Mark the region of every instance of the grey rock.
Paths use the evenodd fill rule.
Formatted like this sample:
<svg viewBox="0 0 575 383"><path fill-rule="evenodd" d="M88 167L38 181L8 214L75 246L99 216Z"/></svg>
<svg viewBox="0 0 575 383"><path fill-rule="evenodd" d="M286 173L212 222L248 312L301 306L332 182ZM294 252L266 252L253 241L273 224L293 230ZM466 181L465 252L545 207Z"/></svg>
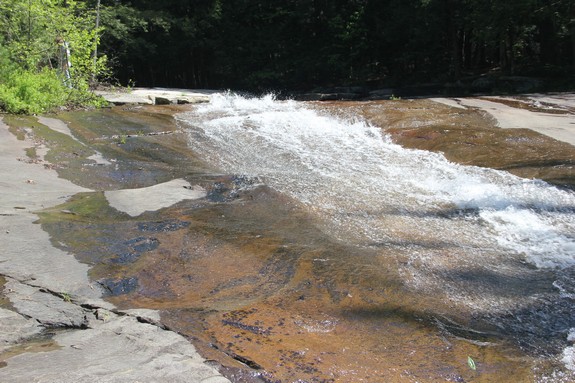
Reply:
<svg viewBox="0 0 575 383"><path fill-rule="evenodd" d="M360 99L365 96L364 95L363 93L359 93L348 92L344 93L338 93L337 96L338 100L356 100Z"/></svg>
<svg viewBox="0 0 575 383"><path fill-rule="evenodd" d="M172 101L167 97L156 96L155 98L154 96L154 104L157 105L168 105L172 103Z"/></svg>
<svg viewBox="0 0 575 383"><path fill-rule="evenodd" d="M140 323L137 319L130 316L110 316L107 321L98 321L98 325L91 329L70 331L53 338L63 348L47 353L26 353L8 359L5 367L0 369L0 381L9 381L13 383L44 382L75 383L95 383L99 382L114 383L150 383L154 382L189 383L223 383L230 382L212 367L207 365L196 352L194 347L182 336L146 323Z"/></svg>
<svg viewBox="0 0 575 383"><path fill-rule="evenodd" d="M162 328L160 313L156 310L144 309L131 309L129 310L124 310L118 311L124 314L137 318L139 321L155 325Z"/></svg>
<svg viewBox="0 0 575 383"><path fill-rule="evenodd" d="M5 284L5 294L11 301L15 309L21 314L34 319L39 322L42 326L50 328L58 328L62 327L73 328L79 328L86 327L88 323L88 316L90 312L62 298L47 292L43 292L38 288L26 285L12 279Z"/></svg>
<svg viewBox="0 0 575 383"><path fill-rule="evenodd" d="M116 105L135 104L150 105L154 104L154 100L146 95L142 94L135 94L128 92L102 91L98 91L95 93L102 97L107 101L111 103Z"/></svg>
<svg viewBox="0 0 575 383"><path fill-rule="evenodd" d="M4 294L10 301L15 311L0 308L0 351L41 333L47 327L72 327L52 339L63 348L40 353L24 352L4 360L5 366L0 369L0 382L100 383L199 382L219 383L228 381L212 367L206 365L194 348L184 337L151 324L140 323L138 319L159 324L157 314L146 312L114 314L114 305L101 299L101 292L97 284L92 284L88 277L88 265L79 263L73 255L52 246L49 236L35 222L38 218L34 211L57 205L74 193L89 191L60 178L54 170L45 168L42 164L33 164L18 160L33 143L28 140L17 140L0 118L0 202L0 231L3 235L0 256L0 274L5 277Z"/></svg>
<svg viewBox="0 0 575 383"><path fill-rule="evenodd" d="M107 101L116 105L133 104L142 104L146 105L154 104L159 105L178 104L201 103L210 102L210 95L216 91L208 90L193 90L181 89L159 88L134 88L128 90L124 89L96 91L95 93L107 100Z"/></svg>
<svg viewBox="0 0 575 383"><path fill-rule="evenodd" d="M520 76L483 76L474 80L471 84L472 90L485 92L490 91L501 91L522 93L535 91L541 88L542 82L540 79Z"/></svg>
<svg viewBox="0 0 575 383"><path fill-rule="evenodd" d="M33 319L25 317L13 311L1 308L0 309L0 353L11 346L29 338L39 335L43 328Z"/></svg>
<svg viewBox="0 0 575 383"><path fill-rule="evenodd" d="M387 99L394 95L394 89L390 88L382 88L384 89L380 89L374 90L369 92L369 97L373 99Z"/></svg>
<svg viewBox="0 0 575 383"><path fill-rule="evenodd" d="M479 77L472 82L471 86L473 90L478 91L487 91L491 89L495 84L495 79L488 77Z"/></svg>
<svg viewBox="0 0 575 383"><path fill-rule="evenodd" d="M296 96L296 99L302 101L329 101L338 100L338 94L336 93L304 93L306 94L301 94Z"/></svg>

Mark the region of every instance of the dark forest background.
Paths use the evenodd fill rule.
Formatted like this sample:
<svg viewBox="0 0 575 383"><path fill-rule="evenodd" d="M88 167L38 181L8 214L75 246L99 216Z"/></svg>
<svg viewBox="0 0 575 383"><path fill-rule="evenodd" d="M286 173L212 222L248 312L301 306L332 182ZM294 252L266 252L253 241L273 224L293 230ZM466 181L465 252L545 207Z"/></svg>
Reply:
<svg viewBox="0 0 575 383"><path fill-rule="evenodd" d="M453 84L484 74L542 77L556 81L555 85L570 84L575 65L575 2L570 0L269 0L102 0L102 24L106 28L101 37L101 52L107 54L117 79L124 84L132 82L139 86L171 86L184 88L309 89L319 86L359 85L377 87L417 84Z"/></svg>

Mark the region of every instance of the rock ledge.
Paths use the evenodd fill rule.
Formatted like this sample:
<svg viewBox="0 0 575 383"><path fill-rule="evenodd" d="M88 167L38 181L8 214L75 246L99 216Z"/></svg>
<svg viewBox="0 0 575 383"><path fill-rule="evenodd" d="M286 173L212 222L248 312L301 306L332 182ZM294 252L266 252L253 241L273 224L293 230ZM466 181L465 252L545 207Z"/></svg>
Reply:
<svg viewBox="0 0 575 383"><path fill-rule="evenodd" d="M94 92L105 99L109 102L116 105L132 104L155 105L184 104L202 103L210 101L210 95L216 92L211 90L193 90L165 88L134 88L130 89L120 88L115 89L97 90Z"/></svg>

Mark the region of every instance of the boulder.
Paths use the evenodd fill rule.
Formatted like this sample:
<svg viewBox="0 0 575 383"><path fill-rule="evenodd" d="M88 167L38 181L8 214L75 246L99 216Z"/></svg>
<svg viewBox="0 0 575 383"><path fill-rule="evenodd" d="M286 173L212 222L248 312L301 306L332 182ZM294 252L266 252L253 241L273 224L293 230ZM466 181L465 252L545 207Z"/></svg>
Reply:
<svg viewBox="0 0 575 383"><path fill-rule="evenodd" d="M369 98L374 100L381 99L388 99L394 95L394 90L391 88L382 88L384 89L379 89L373 90L369 92Z"/></svg>
<svg viewBox="0 0 575 383"><path fill-rule="evenodd" d="M541 88L543 83L540 79L520 76L483 76L474 80L471 84L471 90L478 92L491 92L496 91L500 92L519 93L534 92Z"/></svg>
<svg viewBox="0 0 575 383"><path fill-rule="evenodd" d="M117 88L119 89L98 90L94 92L99 95L111 103L116 105L135 104L151 105L188 104L209 102L211 94L215 92L211 90L192 90L180 89L158 88L135 88L131 89Z"/></svg>

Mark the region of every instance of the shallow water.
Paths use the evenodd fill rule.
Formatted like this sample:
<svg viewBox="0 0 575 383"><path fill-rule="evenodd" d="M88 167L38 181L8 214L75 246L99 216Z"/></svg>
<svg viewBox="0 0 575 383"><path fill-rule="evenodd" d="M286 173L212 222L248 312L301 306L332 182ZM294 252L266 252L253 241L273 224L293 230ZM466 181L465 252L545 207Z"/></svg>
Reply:
<svg viewBox="0 0 575 383"><path fill-rule="evenodd" d="M572 177L573 149L552 145L538 136L496 129L478 112L464 112L424 100L363 103L302 103L219 95L210 104L177 109L178 127L171 125L165 114L145 107L65 115L75 137L97 149L111 164L83 167L84 171L61 170L80 183L103 190L146 186L180 177L205 188L209 194L204 200L183 202L169 208L132 218L109 207L101 192L81 194L66 204L44 213L41 221L55 242L92 266L91 275L109 294L109 299L121 307L148 307L162 310L163 323L188 336L206 357L219 361L235 381L305 382L457 381L498 382L513 376L517 382L571 381L575 378L564 359L571 354L569 335L575 323L572 313L575 296L574 242L575 200L574 192L498 170L462 164L485 165L501 152L496 168L510 168L547 175L556 183ZM559 163L561 170L533 164L547 161ZM174 134L147 137L143 133L168 130ZM113 135L131 136L123 144ZM416 148L445 151L445 155Z"/></svg>
<svg viewBox="0 0 575 383"><path fill-rule="evenodd" d="M322 234L339 243L359 249L372 249L387 267L395 267L403 286L419 296L435 301L437 311L445 313L455 308L462 315L470 315L484 326L493 326L495 331L535 353L554 352L549 338L561 341L575 324L571 311L573 298L555 288L561 278L571 279L575 262L575 194L540 181L521 178L503 171L451 163L441 154L404 148L392 142L382 129L352 115L336 117L294 102L277 102L271 96L250 100L231 95L215 96L213 102L177 117L190 132L190 148L225 172L259 178L262 183L302 204L304 209L315 217ZM342 272L346 274L355 268L354 256L350 256ZM531 309L535 318L528 317Z"/></svg>

